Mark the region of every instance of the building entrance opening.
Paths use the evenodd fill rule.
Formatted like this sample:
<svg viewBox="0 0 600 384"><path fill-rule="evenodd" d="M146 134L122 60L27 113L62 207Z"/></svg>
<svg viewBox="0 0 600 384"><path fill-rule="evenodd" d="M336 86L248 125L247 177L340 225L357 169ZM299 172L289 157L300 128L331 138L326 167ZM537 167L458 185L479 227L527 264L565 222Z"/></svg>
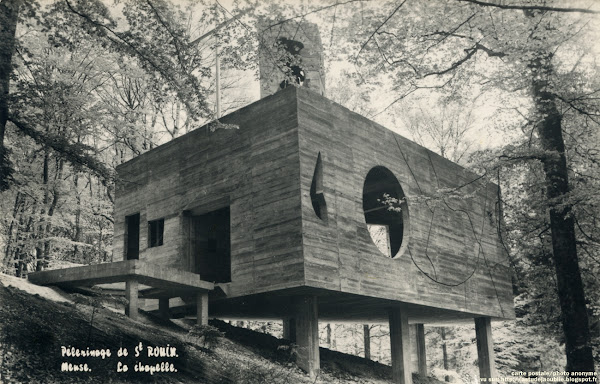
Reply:
<svg viewBox="0 0 600 384"><path fill-rule="evenodd" d="M194 252L195 262L194 272L200 274L201 280L219 283L231 282L231 250L230 227L230 208L226 207L194 217L194 228L195 248Z"/></svg>
<svg viewBox="0 0 600 384"><path fill-rule="evenodd" d="M129 260L135 259L139 259L139 246L140 224L140 215L138 212L137 214L126 216L125 220L126 222L126 234L125 239L126 259Z"/></svg>

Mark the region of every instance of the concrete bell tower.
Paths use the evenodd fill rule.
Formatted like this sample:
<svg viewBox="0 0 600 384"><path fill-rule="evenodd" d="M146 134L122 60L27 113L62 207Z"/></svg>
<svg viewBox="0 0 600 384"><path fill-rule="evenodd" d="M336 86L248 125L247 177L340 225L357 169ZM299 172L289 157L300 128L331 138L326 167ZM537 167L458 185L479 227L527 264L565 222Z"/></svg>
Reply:
<svg viewBox="0 0 600 384"><path fill-rule="evenodd" d="M290 20L282 23L274 21L263 21L258 24L260 85L261 89L261 98L271 95L289 86L305 87L321 95L325 95L325 77L323 59L323 49L317 25L308 22Z"/></svg>

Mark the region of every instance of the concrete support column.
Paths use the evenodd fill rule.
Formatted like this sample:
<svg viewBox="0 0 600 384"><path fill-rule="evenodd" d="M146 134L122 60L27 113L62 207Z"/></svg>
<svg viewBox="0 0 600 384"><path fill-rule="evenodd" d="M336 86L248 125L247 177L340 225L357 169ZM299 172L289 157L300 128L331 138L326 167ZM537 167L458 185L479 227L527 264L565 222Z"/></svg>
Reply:
<svg viewBox="0 0 600 384"><path fill-rule="evenodd" d="M167 297L162 297L160 298L159 299L159 312L160 316L164 319L170 319L169 306L169 298Z"/></svg>
<svg viewBox="0 0 600 384"><path fill-rule="evenodd" d="M138 316L138 280L131 278L126 281L126 298L128 302L125 309L125 314L133 320L137 320Z"/></svg>
<svg viewBox="0 0 600 384"><path fill-rule="evenodd" d="M410 338L408 318L405 312L398 308L393 308L389 310L389 318L390 336L393 383L398 384L412 384L410 349Z"/></svg>
<svg viewBox="0 0 600 384"><path fill-rule="evenodd" d="M425 339L424 324L415 324L416 334L416 342L418 374L426 378L427 374L426 349Z"/></svg>
<svg viewBox="0 0 600 384"><path fill-rule="evenodd" d="M316 296L300 296L295 298L295 314L296 342L298 346L297 364L302 369L309 374L311 378L315 378L318 374L320 369L319 341L318 330L318 305Z"/></svg>
<svg viewBox="0 0 600 384"><path fill-rule="evenodd" d="M292 317L288 317L283 319L283 339L288 340L294 342L296 341L296 330L295 319Z"/></svg>
<svg viewBox="0 0 600 384"><path fill-rule="evenodd" d="M208 292L202 292L197 294L196 300L197 302L197 325L208 325Z"/></svg>
<svg viewBox="0 0 600 384"><path fill-rule="evenodd" d="M494 353L492 336L491 325L491 319L488 317L481 317L479 318L475 318L475 327L477 343L478 361L480 374L480 378L485 379L496 378L494 359Z"/></svg>

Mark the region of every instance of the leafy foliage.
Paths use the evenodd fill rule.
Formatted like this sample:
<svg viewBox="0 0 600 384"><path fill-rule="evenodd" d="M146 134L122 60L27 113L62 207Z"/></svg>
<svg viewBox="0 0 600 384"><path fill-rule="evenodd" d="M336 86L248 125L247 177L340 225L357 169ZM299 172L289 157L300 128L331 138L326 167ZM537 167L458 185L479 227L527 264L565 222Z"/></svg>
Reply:
<svg viewBox="0 0 600 384"><path fill-rule="evenodd" d="M188 332L188 337L192 339L197 339L201 340L204 347L212 350L219 345L221 339L225 334L217 328L213 326L209 325L194 325Z"/></svg>
<svg viewBox="0 0 600 384"><path fill-rule="evenodd" d="M227 72L245 67L244 60L251 58L247 31L236 24L218 31L217 41L209 31L229 16L218 5L198 4L176 5L160 0L130 2L125 6L113 7L107 2L58 1L39 4L32 2L19 7L18 19L4 12L0 15L18 23L18 31L13 45L0 48L14 53L10 77L11 91L6 100L8 108L6 135L2 132L3 171L8 175L1 179L5 189L0 206L3 254L0 260L0 270L21 275L27 270L43 268L56 259L85 263L111 261L114 167L170 139L192 130L213 118L213 105L207 100L214 92L214 47L218 40L225 90L233 86ZM234 108L245 99L231 94L223 100L227 108ZM197 41L196 36L203 34L208 37ZM215 127L224 126L217 121Z"/></svg>

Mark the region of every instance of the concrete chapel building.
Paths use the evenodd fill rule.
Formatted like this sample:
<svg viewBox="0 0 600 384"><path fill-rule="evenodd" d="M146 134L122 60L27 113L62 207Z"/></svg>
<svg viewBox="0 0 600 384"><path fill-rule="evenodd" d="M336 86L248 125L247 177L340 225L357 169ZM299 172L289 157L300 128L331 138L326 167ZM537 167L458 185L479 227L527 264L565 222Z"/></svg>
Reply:
<svg viewBox="0 0 600 384"><path fill-rule="evenodd" d="M299 345L297 364L312 376L319 371L318 322L350 321L363 323L388 322L390 327L393 379L395 383L412 383L410 326L415 326L419 373L425 374L424 325L473 321L476 332L481 377L494 377L491 320L514 318L511 276L507 258L502 249L498 233L499 213L499 188L458 165L327 99L320 37L315 25L291 21L263 29L260 54L261 100L219 119L222 123L235 125L239 128L213 130L204 126L118 166L115 206L114 258L119 262L35 273L30 280L41 284L88 285L126 280L129 316L136 318L138 297L159 299L159 311L168 317L170 299L179 297L196 310L199 323L206 324L209 317L283 319L285 334Z"/></svg>

